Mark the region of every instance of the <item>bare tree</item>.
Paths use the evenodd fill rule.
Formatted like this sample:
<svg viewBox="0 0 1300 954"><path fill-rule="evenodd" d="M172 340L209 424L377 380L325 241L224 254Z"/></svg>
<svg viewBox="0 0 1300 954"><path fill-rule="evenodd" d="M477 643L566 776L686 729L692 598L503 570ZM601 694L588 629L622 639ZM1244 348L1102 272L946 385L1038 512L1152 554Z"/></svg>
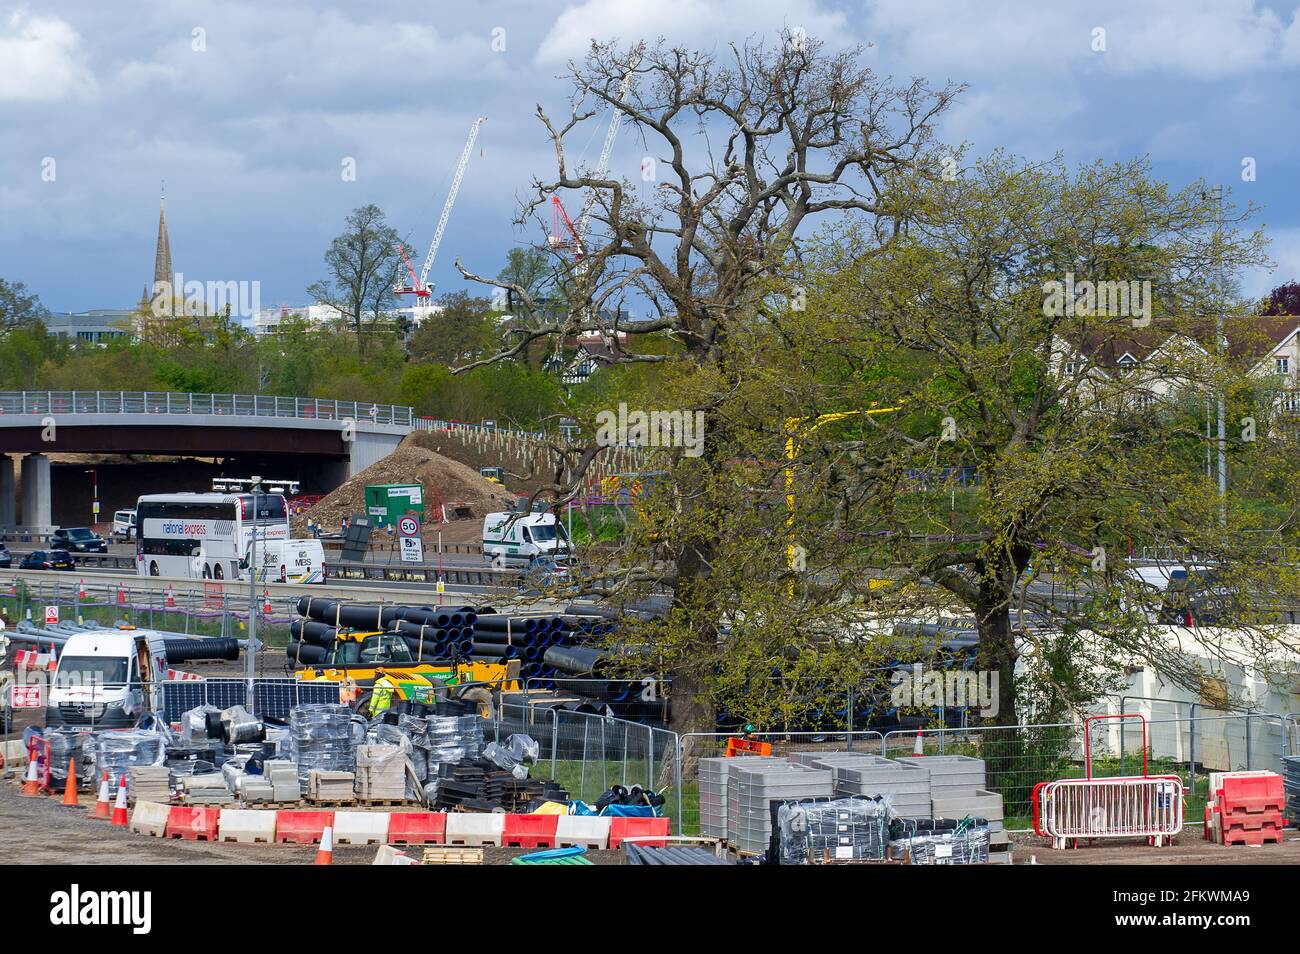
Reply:
<svg viewBox="0 0 1300 954"><path fill-rule="evenodd" d="M819 220L857 214L883 230L892 227L885 201L890 178L902 169L938 168L932 125L960 88L935 89L919 79L899 86L864 67L860 48L834 53L797 33L784 33L775 46L751 41L714 54L658 43L649 47L594 43L582 64L569 64L573 93L569 118L556 123L540 105L536 112L554 146L557 176L536 182L519 218L522 223L544 223L552 197L565 197L591 228L562 272L570 309L559 317L541 306L527 287L457 266L468 279L511 291L520 320L502 351L458 370L520 355L535 341L589 332L668 336L680 346L678 358L713 375L721 393L739 381L746 369L735 360L733 337L758 320L762 300L772 295L781 271ZM567 144L603 113L609 109L646 147L643 175L654 183L648 198L636 184L614 175L595 175L573 163ZM701 612L691 593L692 581L709 575L714 544L694 534L673 546L661 577L701 651L698 666L706 666L719 639L717 612ZM703 392L695 405L707 415L702 467L673 490L688 517L705 482L728 467L721 438L728 424ZM700 667L680 666L673 670L673 723L686 730L712 729L714 714L704 694ZM581 448L571 453L571 467L558 466L552 493L563 500L580 482L599 449ZM633 322L620 317L619 303L640 298L649 304L650 318ZM604 360L663 362L671 355L630 348Z"/></svg>

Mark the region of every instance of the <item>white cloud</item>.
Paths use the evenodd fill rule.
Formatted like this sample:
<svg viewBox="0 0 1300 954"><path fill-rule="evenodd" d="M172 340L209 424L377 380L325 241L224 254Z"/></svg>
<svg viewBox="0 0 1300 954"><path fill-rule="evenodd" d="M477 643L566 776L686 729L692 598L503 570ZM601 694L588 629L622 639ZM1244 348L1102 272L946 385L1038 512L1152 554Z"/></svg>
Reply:
<svg viewBox="0 0 1300 954"><path fill-rule="evenodd" d="M48 102L92 96L96 90L95 77L85 65L78 32L65 21L56 17L31 16L24 8L11 13L0 29L0 97L0 102Z"/></svg>
<svg viewBox="0 0 1300 954"><path fill-rule="evenodd" d="M1151 0L1137 5L1128 0L1091 0L1085 3L1026 3L1021 0L989 0L976 4L951 3L946 0L871 0L866 11L867 37L892 48L894 61L911 64L909 70L959 72L964 77L1004 73L1009 63L1055 75L1084 66L1119 75L1162 73L1206 79L1257 72L1300 61L1300 13L1293 15L1289 28L1273 10L1252 0ZM1104 30L1104 50L1093 49L1096 29Z"/></svg>
<svg viewBox="0 0 1300 954"><path fill-rule="evenodd" d="M671 42L692 42L706 46L763 34L774 34L783 28L802 28L808 35L841 43L850 43L845 15L824 9L814 0L638 0L584 0L563 10L538 48L535 60L539 65L557 65L583 56L593 39L604 41L616 38L627 43L664 37Z"/></svg>

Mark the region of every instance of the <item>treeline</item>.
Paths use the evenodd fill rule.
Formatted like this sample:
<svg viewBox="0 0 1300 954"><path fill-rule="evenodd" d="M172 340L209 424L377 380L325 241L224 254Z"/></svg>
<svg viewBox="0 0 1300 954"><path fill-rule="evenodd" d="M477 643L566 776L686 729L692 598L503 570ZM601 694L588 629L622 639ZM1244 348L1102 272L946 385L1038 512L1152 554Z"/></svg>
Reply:
<svg viewBox="0 0 1300 954"><path fill-rule="evenodd" d="M233 322L217 320L204 332L170 333L165 342L136 340L126 336L97 346L48 334L39 315L0 334L0 389L149 390L206 393L250 393L409 404L421 415L461 420L493 419L523 426L536 426L560 411L565 396L556 376L527 361L507 361L456 375L429 350L408 351L407 339L397 330L368 330L363 339L343 328L314 326L297 319L286 320L277 336L259 338ZM431 336L417 329L410 342L415 345Z"/></svg>

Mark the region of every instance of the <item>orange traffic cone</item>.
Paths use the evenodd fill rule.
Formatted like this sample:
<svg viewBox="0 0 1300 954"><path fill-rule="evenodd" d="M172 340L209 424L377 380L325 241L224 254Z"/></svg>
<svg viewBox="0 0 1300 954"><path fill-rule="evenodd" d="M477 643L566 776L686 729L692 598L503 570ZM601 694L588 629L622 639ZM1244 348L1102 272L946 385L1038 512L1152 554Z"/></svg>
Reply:
<svg viewBox="0 0 1300 954"><path fill-rule="evenodd" d="M319 848L314 863L316 865L332 865L332 827L327 826L323 829Z"/></svg>
<svg viewBox="0 0 1300 954"><path fill-rule="evenodd" d="M923 747L923 730L918 728L915 739L912 756L924 756L925 754Z"/></svg>
<svg viewBox="0 0 1300 954"><path fill-rule="evenodd" d="M41 787L37 773L36 758L29 758L27 772L25 778L23 787L20 794L27 797L36 796L41 794Z"/></svg>
<svg viewBox="0 0 1300 954"><path fill-rule="evenodd" d="M116 800L111 818L111 824L115 826L124 827L128 826L127 803L127 787L125 774L120 779Z"/></svg>
<svg viewBox="0 0 1300 954"><path fill-rule="evenodd" d="M79 807L77 788L75 758L70 758L68 764L67 777L64 796L62 804L67 807Z"/></svg>
<svg viewBox="0 0 1300 954"><path fill-rule="evenodd" d="M98 793L94 818L108 820L111 818L113 804L110 794L108 771L104 770Z"/></svg>

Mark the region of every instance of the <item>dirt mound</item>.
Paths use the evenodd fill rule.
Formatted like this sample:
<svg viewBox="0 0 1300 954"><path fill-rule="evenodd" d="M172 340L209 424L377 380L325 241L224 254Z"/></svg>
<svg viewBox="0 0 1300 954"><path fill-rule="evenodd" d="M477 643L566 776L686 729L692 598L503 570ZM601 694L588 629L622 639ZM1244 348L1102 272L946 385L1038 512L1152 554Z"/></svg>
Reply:
<svg viewBox="0 0 1300 954"><path fill-rule="evenodd" d="M475 470L415 442L413 434L403 440L394 452L362 471L293 519L294 532L305 534L308 517L330 533L338 529L344 516L351 517L365 512L365 486L384 484L419 483L424 487L426 524L433 526L435 522L432 510L439 502L446 505L448 516L453 517L453 505L465 504L472 513L473 519L480 520L487 513L506 510L514 498L507 490L480 476Z"/></svg>
<svg viewBox="0 0 1300 954"><path fill-rule="evenodd" d="M537 442L522 439L512 434L488 434L462 429L438 431L420 431L412 433L407 440L463 463L476 472L483 467L501 467L506 473L505 484L510 490L512 499L516 496L530 496L553 479L553 465L550 457Z"/></svg>

